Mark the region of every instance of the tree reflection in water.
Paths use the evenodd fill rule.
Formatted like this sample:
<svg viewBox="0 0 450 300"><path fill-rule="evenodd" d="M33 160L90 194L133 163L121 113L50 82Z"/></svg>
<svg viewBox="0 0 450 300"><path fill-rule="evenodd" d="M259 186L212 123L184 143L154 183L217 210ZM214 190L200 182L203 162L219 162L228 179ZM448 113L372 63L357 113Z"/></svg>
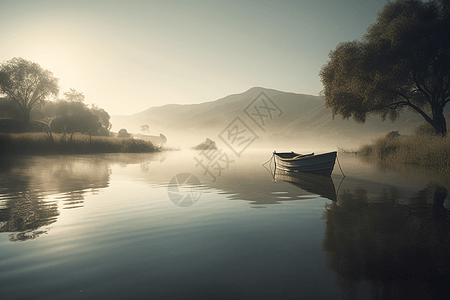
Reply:
<svg viewBox="0 0 450 300"><path fill-rule="evenodd" d="M51 229L45 227L55 223L59 214L59 209L69 209L80 208L84 206L84 199L87 194L95 194L100 190L109 186L111 171L111 164L117 163L125 166L129 164L140 164L143 169L152 161L164 162L165 154L144 154L138 155L134 154L88 155L22 156L0 156L0 233L5 232L11 233L9 236L11 241L25 241L35 238Z"/></svg>
<svg viewBox="0 0 450 300"><path fill-rule="evenodd" d="M83 207L85 193L109 186L109 162L94 156L79 157L75 156L31 156L16 158L10 157L2 161L0 172L0 184L2 188L0 192L0 232L9 232L10 241L27 241L38 237L49 230L49 225L57 221L60 208L67 209ZM50 194L56 197L50 198Z"/></svg>
<svg viewBox="0 0 450 300"><path fill-rule="evenodd" d="M337 273L336 285L347 291L355 298L358 284L363 281L370 281L373 299L434 299L444 294L448 294L447 288L450 281L450 223L449 212L443 205L448 193L444 187L430 183L426 188L418 192L406 203L401 203L397 189L382 190L378 195L369 196L366 189L360 186L351 191L344 191L338 197L338 201L327 204L323 217L326 221L326 230L322 248L327 254L326 267Z"/></svg>
<svg viewBox="0 0 450 300"><path fill-rule="evenodd" d="M11 241L24 241L35 238L42 234L47 232L49 228L43 228L57 221L57 217L59 214L57 204L53 202L46 201L42 195L26 192L28 193L20 193L9 199L6 202L0 209L0 232L13 232L9 236Z"/></svg>

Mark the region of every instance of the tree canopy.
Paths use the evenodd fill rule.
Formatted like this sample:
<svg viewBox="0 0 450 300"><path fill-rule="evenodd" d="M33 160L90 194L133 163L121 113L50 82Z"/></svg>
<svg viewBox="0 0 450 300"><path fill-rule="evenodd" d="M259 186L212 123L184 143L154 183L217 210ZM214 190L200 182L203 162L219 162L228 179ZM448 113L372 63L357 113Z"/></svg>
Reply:
<svg viewBox="0 0 450 300"><path fill-rule="evenodd" d="M351 117L357 122L364 123L369 114L379 115L384 121L387 117L394 121L406 107L419 114L434 128L436 134L445 135L447 131L444 108L450 100L450 7L447 0L423 2L416 0L399 0L385 5L378 17L376 23L369 27L362 40L341 43L330 54L330 61L322 68L320 75L324 88L322 92L327 107L331 108L333 116L339 115L347 119Z"/></svg>
<svg viewBox="0 0 450 300"><path fill-rule="evenodd" d="M54 77L51 71L43 69L36 63L20 58L14 58L5 62L0 65L0 92L6 94L8 98L15 102L19 105L22 115L22 120L26 129L30 123L30 113L33 107L42 104L45 99L51 95L57 95L59 91L58 78Z"/></svg>
<svg viewBox="0 0 450 300"><path fill-rule="evenodd" d="M123 128L121 129L120 129L117 136L119 137L126 138L130 137L130 135L127 131L127 130Z"/></svg>
<svg viewBox="0 0 450 300"><path fill-rule="evenodd" d="M69 91L64 93L65 100L75 102L84 102L85 97L82 92L79 92L72 88L71 87Z"/></svg>
<svg viewBox="0 0 450 300"><path fill-rule="evenodd" d="M144 132L144 133L148 133L149 131L149 126L145 124L140 126L140 130Z"/></svg>
<svg viewBox="0 0 450 300"><path fill-rule="evenodd" d="M55 102L48 102L44 108L43 113L46 118L51 119L50 127L53 132L77 132L84 133L89 132L94 135L108 136L111 127L109 114L103 109L95 105L87 106L84 102L84 95L71 88L69 92L64 93L64 99L61 99Z"/></svg>

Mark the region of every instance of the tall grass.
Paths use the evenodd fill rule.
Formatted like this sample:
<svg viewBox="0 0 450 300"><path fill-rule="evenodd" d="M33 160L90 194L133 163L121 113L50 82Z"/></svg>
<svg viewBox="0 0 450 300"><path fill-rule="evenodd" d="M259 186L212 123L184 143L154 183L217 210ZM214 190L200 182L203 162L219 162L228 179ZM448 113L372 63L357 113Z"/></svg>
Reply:
<svg viewBox="0 0 450 300"><path fill-rule="evenodd" d="M138 139L128 138L104 137L100 137L78 134L80 133L70 134L24 133L18 134L0 134L0 153L7 154L77 154L100 153L118 153L122 152L131 153L155 152L163 150L161 146L156 145L151 142Z"/></svg>
<svg viewBox="0 0 450 300"><path fill-rule="evenodd" d="M425 135L415 135L405 138L393 138L385 137L376 139L372 143L361 146L357 151L359 155L374 157L380 160L391 163L398 163L418 165L430 167L436 167L439 171L450 172L450 137L432 137Z"/></svg>

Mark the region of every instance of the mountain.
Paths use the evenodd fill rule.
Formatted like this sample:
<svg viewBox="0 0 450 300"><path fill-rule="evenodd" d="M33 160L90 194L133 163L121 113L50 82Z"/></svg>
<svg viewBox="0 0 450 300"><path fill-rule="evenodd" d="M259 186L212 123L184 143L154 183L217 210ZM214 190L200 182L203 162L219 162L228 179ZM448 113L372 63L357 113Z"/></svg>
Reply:
<svg viewBox="0 0 450 300"><path fill-rule="evenodd" d="M130 116L112 116L111 121L116 131L124 127L130 132L139 132L140 126L144 124L149 125L151 134L163 133L168 139L169 143L178 140L184 144L196 145L207 137L216 141L221 139L217 136L224 131L237 117L259 137L258 143L270 146L275 144L291 148L294 143L303 145L306 143L313 144L327 143L331 145L342 147L354 147L375 137L393 130L397 130L402 134L411 134L415 128L423 121L421 117L406 110L396 122L382 122L378 116L369 117L365 124L358 124L351 120L344 120L340 117L332 118L331 111L325 107L323 98L316 96L302 94L290 93L258 87L254 87L243 93L230 95L217 100L198 104L182 105L173 104L154 107Z"/></svg>

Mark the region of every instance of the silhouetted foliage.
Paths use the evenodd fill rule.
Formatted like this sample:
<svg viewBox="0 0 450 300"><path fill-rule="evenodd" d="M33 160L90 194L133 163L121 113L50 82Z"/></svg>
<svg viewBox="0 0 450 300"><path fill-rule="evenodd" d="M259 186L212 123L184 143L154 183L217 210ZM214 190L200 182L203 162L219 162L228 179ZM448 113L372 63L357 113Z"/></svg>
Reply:
<svg viewBox="0 0 450 300"><path fill-rule="evenodd" d="M58 80L51 72L42 68L36 63L20 58L14 58L5 62L0 65L0 92L6 94L8 98L17 103L21 112L21 120L23 123L24 129L28 129L31 117L31 110L35 107L41 105L46 98L51 95L57 95L59 91Z"/></svg>
<svg viewBox="0 0 450 300"><path fill-rule="evenodd" d="M90 109L93 114L98 116L101 123L105 130L106 129L108 132L109 135L109 130L111 129L112 125L109 121L110 121L110 115L103 109L95 105L91 105L91 109Z"/></svg>
<svg viewBox="0 0 450 300"><path fill-rule="evenodd" d="M17 120L11 119L0 119L0 132L5 133L19 133L21 130L21 124Z"/></svg>
<svg viewBox="0 0 450 300"><path fill-rule="evenodd" d="M109 114L104 110L93 104L90 108L83 102L84 96L73 89L70 89L70 92L64 93L66 99L62 99L55 102L51 101L46 103L43 110L35 113L37 119L43 119L49 121L51 130L57 133L66 132L70 133L75 132L85 133L89 132L93 135L109 136L109 130L111 127Z"/></svg>
<svg viewBox="0 0 450 300"><path fill-rule="evenodd" d="M22 118L22 113L20 107L17 102L14 101L6 97L2 98L0 98L0 118L8 118L12 119L19 120Z"/></svg>
<svg viewBox="0 0 450 300"><path fill-rule="evenodd" d="M389 132L388 134L386 134L385 138L387 138L391 139L400 137L400 135L398 131L393 131Z"/></svg>
<svg viewBox="0 0 450 300"><path fill-rule="evenodd" d="M118 133L118 137L125 138L131 137L130 136L130 134L128 133L126 129L120 129Z"/></svg>
<svg viewBox="0 0 450 300"><path fill-rule="evenodd" d="M450 100L450 17L448 1L435 1L423 2L416 0L399 1L387 3L378 17L376 23L369 27L367 34L359 41L341 43L330 54L330 60L322 69L320 74L324 87L323 93L327 107L331 107L333 115L339 115L347 119L351 117L357 122L364 123L368 114L377 114L384 120L388 117L392 120L396 119L404 107L408 107L419 114L432 125L437 135L445 135L447 131L444 107Z"/></svg>
<svg viewBox="0 0 450 300"><path fill-rule="evenodd" d="M215 143L215 142L208 138L206 138L205 141L194 147L192 148L195 150L216 150L218 149Z"/></svg>
<svg viewBox="0 0 450 300"><path fill-rule="evenodd" d="M145 133L148 133L149 131L149 126L144 124L145 125L141 125L140 128L140 130Z"/></svg>
<svg viewBox="0 0 450 300"><path fill-rule="evenodd" d="M415 129L414 134L419 135L435 136L436 134L434 129L430 124L425 122L426 123L424 123L420 125Z"/></svg>
<svg viewBox="0 0 450 300"><path fill-rule="evenodd" d="M64 93L65 98L67 101L74 102L84 102L85 97L82 92L79 92L72 88L70 88L69 91Z"/></svg>
<svg viewBox="0 0 450 300"><path fill-rule="evenodd" d="M66 132L70 133L73 132L88 133L91 129L94 133L94 135L98 135L98 132L101 127L97 116L90 114L83 114L85 115L63 116L54 118L50 124L51 131L58 133Z"/></svg>
<svg viewBox="0 0 450 300"><path fill-rule="evenodd" d="M56 101L49 101L45 99L48 95L56 95L58 91L57 78L53 77L52 73L41 68L38 64L19 58L15 58L0 65L0 92L6 94L7 98L0 98L0 118L6 118L10 120L1 121L0 132L15 132L26 131L30 132L43 131L44 123L50 124L52 132L79 132L84 133L89 132L93 135L108 136L111 127L109 114L103 109L95 105L87 106L84 102L84 95L72 88L64 94L64 98ZM18 121L21 123L20 129L16 126ZM31 118L38 121L32 122Z"/></svg>

